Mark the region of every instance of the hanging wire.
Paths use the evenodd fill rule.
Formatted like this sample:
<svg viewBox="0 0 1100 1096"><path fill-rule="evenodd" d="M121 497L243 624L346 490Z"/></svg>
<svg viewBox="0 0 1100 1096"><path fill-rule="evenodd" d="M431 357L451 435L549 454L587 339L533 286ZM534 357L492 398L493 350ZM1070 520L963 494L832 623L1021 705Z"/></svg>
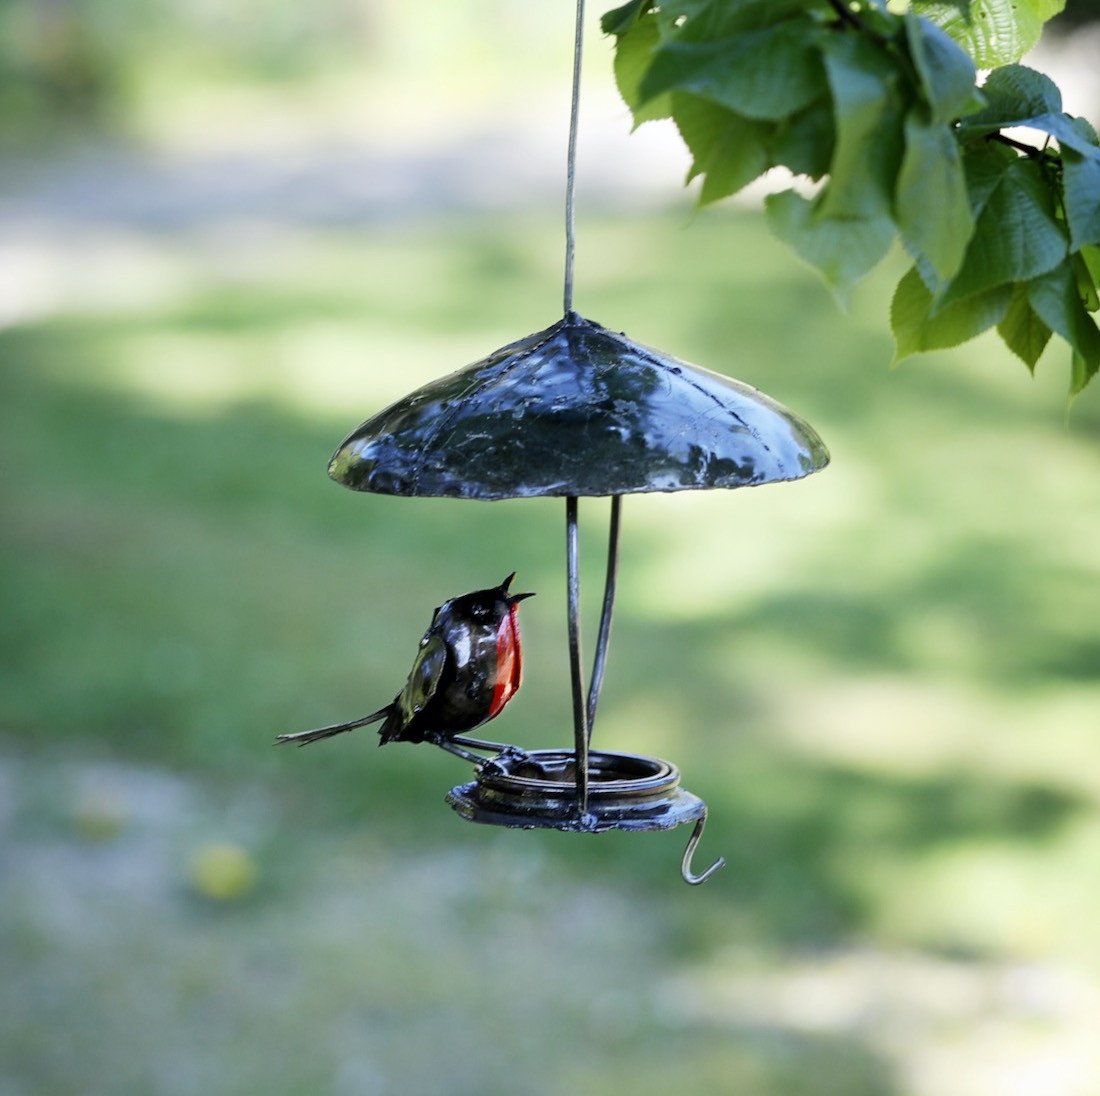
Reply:
<svg viewBox="0 0 1100 1096"><path fill-rule="evenodd" d="M589 720L584 693L580 629L580 594L577 497L569 496L566 500L568 592L568 624L574 721L576 802L578 817L583 819L587 812ZM565 206L566 246L564 268L563 304L565 316L572 314L575 246L575 220L576 154L583 45L584 0L576 0L572 92L568 143Z"/></svg>
<svg viewBox="0 0 1100 1096"><path fill-rule="evenodd" d="M566 244L564 278L564 311L567 316L573 311L573 293L575 242L575 225L576 155L583 45L584 0L577 0L574 45L572 94L567 159L565 219L566 223Z"/></svg>

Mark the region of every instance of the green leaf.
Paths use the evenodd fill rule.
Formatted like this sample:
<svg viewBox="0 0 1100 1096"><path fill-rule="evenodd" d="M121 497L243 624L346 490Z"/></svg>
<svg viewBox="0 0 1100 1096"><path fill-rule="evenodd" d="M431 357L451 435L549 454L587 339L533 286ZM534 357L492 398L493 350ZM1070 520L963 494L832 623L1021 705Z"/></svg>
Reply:
<svg viewBox="0 0 1100 1096"><path fill-rule="evenodd" d="M1070 116L1075 131L1080 139L1093 147L1100 146L1100 135L1088 119L1081 117L1076 117Z"/></svg>
<svg viewBox="0 0 1100 1096"><path fill-rule="evenodd" d="M982 89L990 104L990 110L999 109L1007 122L1013 118L1023 118L1045 113L1056 113L1062 110L1061 93L1054 81L1045 74L1022 64L1008 64L993 70L983 84Z"/></svg>
<svg viewBox="0 0 1100 1096"><path fill-rule="evenodd" d="M934 310L934 299L914 266L898 283L891 305L891 325L895 340L894 364L917 352L948 348L969 340L999 323L1006 314L1012 295L1012 287L1007 285L994 287L965 301Z"/></svg>
<svg viewBox="0 0 1100 1096"><path fill-rule="evenodd" d="M942 305L972 297L994 286L1032 279L1051 270L1066 257L1068 246L1064 231L1056 216L1052 195L1037 164L1025 158L1016 158L1006 169L989 195L976 221L974 231L960 270L939 299Z"/></svg>
<svg viewBox="0 0 1100 1096"><path fill-rule="evenodd" d="M1038 42L1045 22L1064 8L1065 0L912 0L913 11L938 25L965 49L980 69L988 69L1017 60Z"/></svg>
<svg viewBox="0 0 1100 1096"><path fill-rule="evenodd" d="M682 26L683 40L703 41L724 37L776 24L787 19L796 18L809 22L815 10L820 14L830 11L828 0L660 0L660 10L671 25Z"/></svg>
<svg viewBox="0 0 1100 1096"><path fill-rule="evenodd" d="M987 104L981 109L962 118L959 128L959 138L965 140L1012 126L1019 125L1037 117L1062 113L1061 93L1052 80L1044 74L1023 65L1011 64L991 71L981 88Z"/></svg>
<svg viewBox="0 0 1100 1096"><path fill-rule="evenodd" d="M1092 246L1085 246L1080 251L1080 257L1090 275L1094 285L1100 284L1100 247Z"/></svg>
<svg viewBox="0 0 1100 1096"><path fill-rule="evenodd" d="M1071 399L1081 392L1086 387L1096 372L1095 366L1091 366L1081 355L1074 353L1071 358L1071 376L1070 393Z"/></svg>
<svg viewBox="0 0 1100 1096"><path fill-rule="evenodd" d="M910 51L933 122L950 123L957 119L973 101L976 77L975 65L965 51L937 26L916 16L910 10L905 17L905 29Z"/></svg>
<svg viewBox="0 0 1100 1096"><path fill-rule="evenodd" d="M1069 343L1074 355L1074 367L1071 388L1072 395L1080 392L1100 367L1100 331L1083 305L1079 296L1075 277L1070 263L1066 261L1041 276L1034 279L1028 284L1028 301L1041 320Z"/></svg>
<svg viewBox="0 0 1100 1096"><path fill-rule="evenodd" d="M816 43L820 33L816 25L806 20L792 20L711 42L672 41L662 45L654 54L652 63L640 86L643 101L670 90L688 91L749 117L764 120L779 120L805 107L824 94L826 88Z"/></svg>
<svg viewBox="0 0 1100 1096"><path fill-rule="evenodd" d="M999 185L1005 173L1017 163L1019 156L1014 150L1002 144L985 141L962 148L963 166L972 213L976 218L982 211L986 203Z"/></svg>
<svg viewBox="0 0 1100 1096"><path fill-rule="evenodd" d="M1015 354L1033 371L1052 334L1051 330L1039 317L1029 303L1027 283L1019 283L1012 287L1012 297L1005 315L998 325L998 332L1009 349Z"/></svg>
<svg viewBox="0 0 1100 1096"><path fill-rule="evenodd" d="M1074 274L1079 297L1087 311L1092 312L1100 310L1100 295L1097 290L1096 279L1084 256L1081 252L1071 252L1069 258Z"/></svg>
<svg viewBox="0 0 1100 1096"><path fill-rule="evenodd" d="M1039 115L1022 121L1018 125L1039 130L1056 138L1063 149L1071 149L1083 155L1090 155L1096 149L1096 140L1087 135L1091 132L1091 127L1086 120L1073 117L1064 113Z"/></svg>
<svg viewBox="0 0 1100 1096"><path fill-rule="evenodd" d="M1066 216L1070 234L1070 245L1073 250L1078 250L1085 245L1100 244L1100 148L1093 147L1088 154L1082 154L1063 145L1062 153L1063 169L1063 187Z"/></svg>
<svg viewBox="0 0 1100 1096"><path fill-rule="evenodd" d="M871 41L853 34L831 38L825 57L825 66L834 105L836 143L830 169L831 179L822 210L829 217L865 219L891 215L896 180L904 145L902 103L897 87L898 69L888 56Z"/></svg>
<svg viewBox="0 0 1100 1096"><path fill-rule="evenodd" d="M672 96L674 121L694 158L688 181L702 173L704 180L700 195L700 204L707 204L733 194L767 170L772 165L765 143L771 128L765 123L746 118L718 105L679 91Z"/></svg>
<svg viewBox="0 0 1100 1096"><path fill-rule="evenodd" d="M601 18L601 30L606 35L622 35L634 27L643 14L654 0L628 0L630 1L617 8L603 14Z"/></svg>
<svg viewBox="0 0 1100 1096"><path fill-rule="evenodd" d="M714 0L656 0L652 0L650 8L661 29L662 35L667 37L673 31L680 32L685 24L697 25L703 37L714 37L720 35L715 23Z"/></svg>
<svg viewBox="0 0 1100 1096"><path fill-rule="evenodd" d="M632 109L635 127L647 121L668 117L671 112L671 96L666 93L644 101L641 92L641 84L660 40L658 28L654 19L636 21L628 30L621 32L616 45L614 63L614 73L619 91L627 105Z"/></svg>
<svg viewBox="0 0 1100 1096"><path fill-rule="evenodd" d="M773 128L769 146L771 163L784 165L794 174L818 180L828 172L835 148L835 133L832 107L827 97L817 101L807 108L776 124Z"/></svg>
<svg viewBox="0 0 1100 1096"><path fill-rule="evenodd" d="M811 201L790 190L767 196L765 206L768 222L773 232L802 258L821 272L842 302L846 302L854 284L877 264L889 249L895 234L893 222L887 217L864 219L841 219L822 215L820 195Z"/></svg>
<svg viewBox="0 0 1100 1096"><path fill-rule="evenodd" d="M914 107L905 119L906 148L897 182L895 217L900 235L910 252L922 258L933 273L936 286L946 282L958 272L974 229L974 222L958 145L949 126L937 122L929 123L923 120L919 111Z"/></svg>

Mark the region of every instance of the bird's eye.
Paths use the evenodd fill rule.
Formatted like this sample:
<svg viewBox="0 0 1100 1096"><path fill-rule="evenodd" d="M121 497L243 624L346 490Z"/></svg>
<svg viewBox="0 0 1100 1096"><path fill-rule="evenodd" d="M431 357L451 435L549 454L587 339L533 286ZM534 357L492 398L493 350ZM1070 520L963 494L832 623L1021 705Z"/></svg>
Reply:
<svg viewBox="0 0 1100 1096"><path fill-rule="evenodd" d="M476 619L486 619L489 615L489 611L488 607L480 603L476 603L471 607L470 614Z"/></svg>

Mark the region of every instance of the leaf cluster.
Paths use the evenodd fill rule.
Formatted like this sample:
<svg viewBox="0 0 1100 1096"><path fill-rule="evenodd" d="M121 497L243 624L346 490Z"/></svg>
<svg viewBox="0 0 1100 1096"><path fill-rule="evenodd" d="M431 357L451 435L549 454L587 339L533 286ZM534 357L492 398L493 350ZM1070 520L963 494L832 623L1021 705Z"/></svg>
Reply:
<svg viewBox="0 0 1100 1096"><path fill-rule="evenodd" d="M881 260L898 237L914 263L897 287L890 311L897 360L919 351L955 346L993 327L1031 370L1055 333L1072 349L1072 394L1081 390L1100 368L1100 332L1095 321L1100 273L1100 142L1088 122L1063 112L1059 90L1047 77L1017 63L1065 0L913 0L903 12L881 0L632 0L603 17L603 30L616 37L615 78L637 124L671 116L693 158L687 181L699 178L701 205L732 195L766 172L780 165L817 186L785 189L766 198L767 216L773 232L822 273L841 298ZM978 66L992 69L979 87Z"/></svg>

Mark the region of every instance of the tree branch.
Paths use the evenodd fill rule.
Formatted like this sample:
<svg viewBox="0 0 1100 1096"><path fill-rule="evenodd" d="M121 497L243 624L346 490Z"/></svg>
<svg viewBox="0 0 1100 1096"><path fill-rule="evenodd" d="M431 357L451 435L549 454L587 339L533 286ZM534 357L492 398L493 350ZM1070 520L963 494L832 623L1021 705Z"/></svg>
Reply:
<svg viewBox="0 0 1100 1096"><path fill-rule="evenodd" d="M995 141L1005 145L1023 153L1031 159L1039 159L1043 154L1043 150L1014 139L1000 132L995 132L987 135L987 140Z"/></svg>
<svg viewBox="0 0 1100 1096"><path fill-rule="evenodd" d="M881 46L889 45L889 37L873 30L854 12L850 8L845 0L829 0L830 5L836 13L839 21L842 25L858 32Z"/></svg>
<svg viewBox="0 0 1100 1096"><path fill-rule="evenodd" d="M862 23L843 0L829 0L831 6L837 14L840 21L857 30L864 30Z"/></svg>

